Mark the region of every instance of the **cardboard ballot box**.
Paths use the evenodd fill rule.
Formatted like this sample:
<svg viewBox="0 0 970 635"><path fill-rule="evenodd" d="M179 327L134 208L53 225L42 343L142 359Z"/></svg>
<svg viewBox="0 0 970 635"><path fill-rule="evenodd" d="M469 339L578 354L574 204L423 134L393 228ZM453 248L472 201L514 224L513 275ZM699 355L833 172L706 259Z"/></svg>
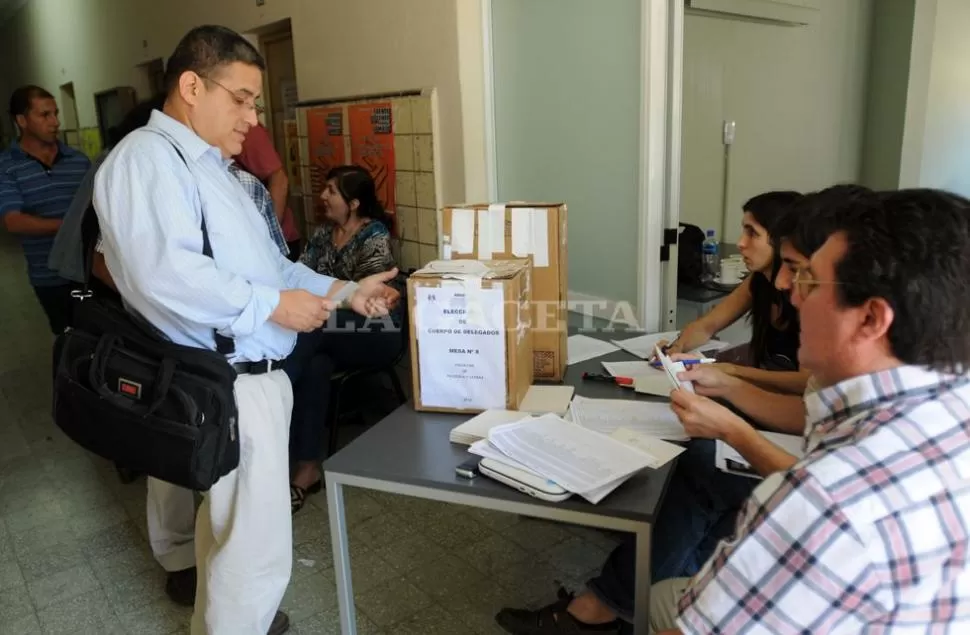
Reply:
<svg viewBox="0 0 970 635"><path fill-rule="evenodd" d="M565 204L513 202L500 204L467 204L445 207L442 214L442 232L449 240L452 259L487 259L502 260L531 256L533 261L532 282L532 323L534 354L533 375L535 379L561 381L565 375L567 360L567 209Z"/></svg>
<svg viewBox="0 0 970 635"><path fill-rule="evenodd" d="M531 263L527 260L481 261L464 260L460 261L434 261L408 278L408 301L414 406L416 410L473 413L493 408L516 410L532 382L532 343L530 295Z"/></svg>

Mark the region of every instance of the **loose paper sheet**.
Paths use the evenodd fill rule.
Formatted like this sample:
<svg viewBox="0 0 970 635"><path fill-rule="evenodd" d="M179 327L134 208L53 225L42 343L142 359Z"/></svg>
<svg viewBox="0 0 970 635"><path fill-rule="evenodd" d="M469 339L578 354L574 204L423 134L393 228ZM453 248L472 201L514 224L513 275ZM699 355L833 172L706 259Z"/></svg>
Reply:
<svg viewBox="0 0 970 635"><path fill-rule="evenodd" d="M569 423L554 415L544 415L524 424L516 423L494 428L489 432L489 441L500 451L568 490L581 495L603 487L631 475L647 466L649 459L644 453L608 437Z"/></svg>
<svg viewBox="0 0 970 635"><path fill-rule="evenodd" d="M622 340L612 340L615 345L643 359L651 359L654 355L656 344L662 340L672 342L681 334L676 331L642 335ZM709 341L689 352L699 356L703 355L702 351L715 352L730 347L731 343L714 340Z"/></svg>
<svg viewBox="0 0 970 635"><path fill-rule="evenodd" d="M654 367L648 362L636 361L638 362L611 362L603 361L601 363L607 373L614 377L626 377L633 378L658 376L664 377L663 371Z"/></svg>
<svg viewBox="0 0 970 635"><path fill-rule="evenodd" d="M507 396L505 342L502 307L504 294L501 287L477 290L475 299L482 304L482 311L476 315L485 323L474 326L468 324L469 296L462 285L440 287L416 287L416 337L418 342L421 401L424 406L441 408L476 409L504 408Z"/></svg>
<svg viewBox="0 0 970 635"><path fill-rule="evenodd" d="M616 346L606 341L596 339L585 335L578 334L567 337L567 364L570 365L605 355L618 350Z"/></svg>
<svg viewBox="0 0 970 635"><path fill-rule="evenodd" d="M686 450L683 446L678 445L636 432L627 428L620 428L609 436L644 453L651 458L650 468L658 469Z"/></svg>
<svg viewBox="0 0 970 635"><path fill-rule="evenodd" d="M572 402L570 411L574 422L591 430L609 435L621 428L627 428L640 434L673 441L683 441L689 438L680 422L667 404L632 400L592 399L576 396Z"/></svg>
<svg viewBox="0 0 970 635"><path fill-rule="evenodd" d="M759 479L764 478L755 472L748 461L732 447L718 439L715 450L715 465L721 470L733 474ZM774 432L758 431L761 435L790 454L799 458L804 456L804 440L802 436ZM741 470L734 469L727 464L728 460L740 465Z"/></svg>
<svg viewBox="0 0 970 635"><path fill-rule="evenodd" d="M484 411L452 429L449 437L451 442L469 445L487 437L488 431L497 426L520 421L531 416L526 413L501 409L492 409Z"/></svg>

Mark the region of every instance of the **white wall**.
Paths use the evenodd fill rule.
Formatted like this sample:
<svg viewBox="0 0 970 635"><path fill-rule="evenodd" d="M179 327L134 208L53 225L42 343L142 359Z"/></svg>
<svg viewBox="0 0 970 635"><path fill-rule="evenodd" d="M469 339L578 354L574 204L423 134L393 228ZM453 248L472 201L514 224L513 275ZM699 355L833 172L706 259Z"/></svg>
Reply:
<svg viewBox="0 0 970 635"><path fill-rule="evenodd" d="M498 193L501 200L565 201L568 205L569 290L614 301L637 302L638 244L638 181L640 109L640 0L492 0L494 63L495 121Z"/></svg>
<svg viewBox="0 0 970 635"><path fill-rule="evenodd" d="M845 181L856 181L860 175L872 0L821 0L818 23L805 26L790 27L688 14L685 19L683 153L681 220L721 231L723 165L722 120L737 121L737 133L731 156L726 240L735 241L740 231L741 206L747 198L771 189L810 190Z"/></svg>
<svg viewBox="0 0 970 635"><path fill-rule="evenodd" d="M929 74L919 185L946 189L970 197L970 39L967 32L970 27L970 3L965 0L937 0L935 25Z"/></svg>
<svg viewBox="0 0 970 635"><path fill-rule="evenodd" d="M121 85L136 85L140 78L134 66L158 57L168 58L179 38L191 27L207 23L223 24L242 32L291 18L299 95L302 100L330 98L435 87L438 93L440 160L443 196L447 202L465 199L465 167L459 63L457 5L464 0L272 0L259 8L253 0L173 0L164 3L145 0L33 0L0 30L0 85L8 89L24 83L36 83L56 94L58 85L73 81L81 127L96 125L93 93ZM483 170L483 160L474 169Z"/></svg>

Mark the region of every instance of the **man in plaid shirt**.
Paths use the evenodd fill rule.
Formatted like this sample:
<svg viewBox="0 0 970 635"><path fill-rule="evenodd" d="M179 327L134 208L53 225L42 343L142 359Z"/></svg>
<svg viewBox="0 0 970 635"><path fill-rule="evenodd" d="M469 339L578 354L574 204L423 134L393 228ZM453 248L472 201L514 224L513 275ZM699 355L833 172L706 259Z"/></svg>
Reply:
<svg viewBox="0 0 970 635"><path fill-rule="evenodd" d="M804 204L825 210L795 234L825 230L829 238L804 267L786 273L781 283L789 287L802 324L800 363L813 371L819 390L806 396L806 457L787 470L770 475L758 486L742 511L735 537L722 543L697 577L659 582L651 592L651 622L655 631L694 633L762 633L953 632L970 632L970 573L966 554L970 545L970 328L970 201L935 190L910 190L835 200L830 190L808 197ZM681 400L711 409L704 396L678 395Z"/></svg>
<svg viewBox="0 0 970 635"><path fill-rule="evenodd" d="M288 256L290 251L286 241L269 192L265 185L255 176L241 167L238 163L234 162L229 165L229 171L240 183L253 200L265 221L268 227L270 235L280 250L283 256Z"/></svg>

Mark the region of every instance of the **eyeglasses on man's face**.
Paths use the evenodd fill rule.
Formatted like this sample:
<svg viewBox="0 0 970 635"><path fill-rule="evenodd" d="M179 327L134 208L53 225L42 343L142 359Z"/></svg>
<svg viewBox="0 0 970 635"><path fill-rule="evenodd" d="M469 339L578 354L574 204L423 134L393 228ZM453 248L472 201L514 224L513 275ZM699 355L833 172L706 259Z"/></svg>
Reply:
<svg viewBox="0 0 970 635"><path fill-rule="evenodd" d="M822 285L838 285L842 283L835 281L822 281L815 279L811 272L805 268L793 268L792 273L791 287L793 291L797 291L801 297L806 297L817 288Z"/></svg>
<svg viewBox="0 0 970 635"><path fill-rule="evenodd" d="M257 104L255 98L243 96L232 90L216 80L203 76L204 80L217 86L226 92L231 98L237 107L247 111L253 111L258 115L262 115L265 109L261 106Z"/></svg>

